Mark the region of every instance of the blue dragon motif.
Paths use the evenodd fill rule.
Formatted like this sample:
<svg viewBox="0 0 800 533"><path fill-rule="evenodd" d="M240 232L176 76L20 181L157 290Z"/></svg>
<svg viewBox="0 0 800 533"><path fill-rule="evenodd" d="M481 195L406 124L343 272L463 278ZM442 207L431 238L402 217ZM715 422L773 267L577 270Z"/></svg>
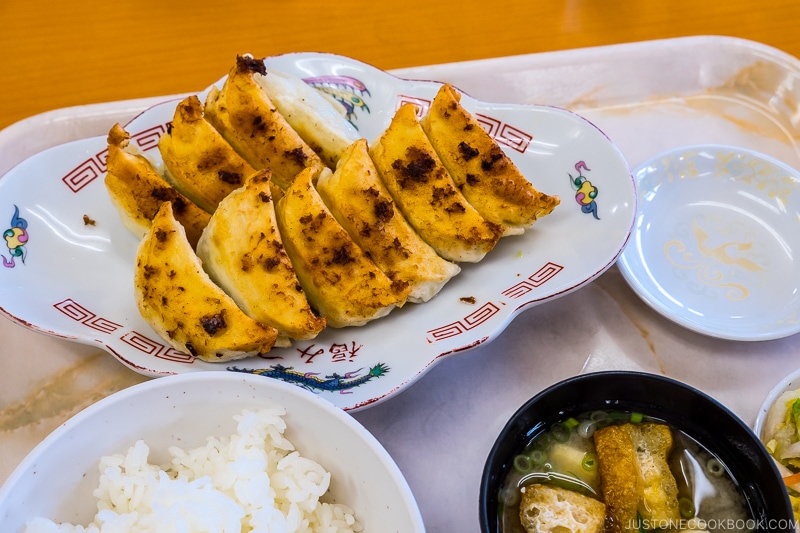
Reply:
<svg viewBox="0 0 800 533"><path fill-rule="evenodd" d="M294 367L287 367L279 364L273 365L268 368L256 369L247 369L235 367L228 367L227 371L249 373L278 379L298 385L309 390L316 390L332 392L338 391L343 394L349 393L352 389L388 373L389 367L382 362L370 368L365 375L358 377L363 368L341 375L337 373L326 375L324 379L318 377L318 373L310 372L301 372L294 370Z"/></svg>

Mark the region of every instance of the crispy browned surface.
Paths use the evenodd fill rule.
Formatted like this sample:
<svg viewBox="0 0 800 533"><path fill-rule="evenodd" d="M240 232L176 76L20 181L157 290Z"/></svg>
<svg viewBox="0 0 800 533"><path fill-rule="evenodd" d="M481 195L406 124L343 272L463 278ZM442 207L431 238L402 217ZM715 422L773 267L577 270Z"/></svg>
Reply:
<svg viewBox="0 0 800 533"><path fill-rule="evenodd" d="M525 487L522 493L520 507L520 522L528 533L556 532L561 533L600 533L604 532L605 512L606 505L596 499L561 487L539 484L533 484Z"/></svg>
<svg viewBox="0 0 800 533"><path fill-rule="evenodd" d="M596 431L593 436L598 456L603 497L607 506L611 530L615 532L638 531L637 511L644 519L665 522L672 520L674 524L681 518L678 510L677 485L667 463L667 457L672 448L672 437L670 429L662 424L645 423L610 426Z"/></svg>
<svg viewBox="0 0 800 533"><path fill-rule="evenodd" d="M474 117L460 103L461 95L451 86L445 83L438 92L428 112L420 122L431 143L458 187L465 197L486 219L503 226L506 234L519 234L532 225L537 219L550 213L559 202L559 198L541 193L520 172L509 157Z"/></svg>
<svg viewBox="0 0 800 533"><path fill-rule="evenodd" d="M178 104L169 131L159 139L159 148L167 173L166 177L177 189L207 212L213 213L220 201L236 188L243 186L247 178L255 173L255 169L241 157L211 124L204 117L203 105L196 96L189 96Z"/></svg>
<svg viewBox="0 0 800 533"><path fill-rule="evenodd" d="M124 225L135 234L140 237L146 232L162 203L170 201L175 218L184 226L188 240L194 248L209 219L210 215L180 193L162 178L145 157L128 151L130 135L117 123L110 131L108 137L108 171L105 182L110 197L120 215Z"/></svg>
<svg viewBox="0 0 800 533"><path fill-rule="evenodd" d="M495 246L503 232L502 227L486 220L470 205L459 191L425 135L416 117L416 107L411 104L405 104L396 112L389 127L370 147L370 154L382 179L400 210L419 235L445 259L458 262L478 262Z"/></svg>
<svg viewBox="0 0 800 533"><path fill-rule="evenodd" d="M321 197L334 215L355 241L390 279L408 284L410 288L409 299L418 302L430 300L443 286L446 282L460 271L460 267L439 257L433 248L423 241L408 223L396 206L384 184L380 179L369 155L366 140L362 139L354 143L345 150L334 173L326 173L319 180L317 187Z"/></svg>
<svg viewBox="0 0 800 533"><path fill-rule="evenodd" d="M238 56L236 65L231 69L221 90L214 88L208 94L205 104L205 117L249 164L258 169L270 169L275 183L285 189L289 187L296 175L305 168L320 169L324 166L320 158L300 137L291 127L253 78L253 72L259 71L258 63L263 70L263 62Z"/></svg>
<svg viewBox="0 0 800 533"><path fill-rule="evenodd" d="M234 301L209 279L186 237L182 227L173 216L170 202L164 202L156 215L149 230L138 247L134 273L135 296L140 313L156 332L176 349L210 362L221 362L267 352L271 349L277 337L277 330L262 325L245 315L237 306Z"/></svg>
<svg viewBox="0 0 800 533"><path fill-rule="evenodd" d="M631 437L621 426L611 426L599 430L594 433L594 441L597 450L603 496L607 509L611 531L616 532L635 530L637 522L639 483L638 467Z"/></svg>
<svg viewBox="0 0 800 533"><path fill-rule="evenodd" d="M230 194L220 203L198 245L197 252L211 278L226 291L246 314L261 323L276 328L280 336L286 339L304 340L313 338L326 326L326 320L313 313L285 249L277 226L269 174L264 170L247 180L246 185Z"/></svg>
<svg viewBox="0 0 800 533"><path fill-rule="evenodd" d="M306 169L297 176L294 182L277 205L276 212L283 242L300 281L311 303L318 312L327 318L329 327L339 327L363 324L386 314L407 300L409 289L407 284L392 282L360 249L323 203L314 186L314 175L312 169Z"/></svg>

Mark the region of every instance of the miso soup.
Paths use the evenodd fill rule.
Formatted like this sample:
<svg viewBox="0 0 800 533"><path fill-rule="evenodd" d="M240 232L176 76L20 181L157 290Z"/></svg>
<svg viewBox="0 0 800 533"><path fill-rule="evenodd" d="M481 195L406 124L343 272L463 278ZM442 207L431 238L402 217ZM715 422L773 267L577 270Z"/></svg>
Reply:
<svg viewBox="0 0 800 533"><path fill-rule="evenodd" d="M637 413L609 411L595 411L560 421L536 433L514 457L499 493L499 531L506 533L528 533L520 518L521 502L527 525L548 520L548 514L557 511L545 507L563 505L563 495L569 496L568 504L576 505L585 507L582 519L591 514L598 531L672 531L691 530L729 533L752 530L755 525L743 496L727 467L710 451L688 435L662 420ZM560 503L552 504L538 494L547 492L556 493Z"/></svg>

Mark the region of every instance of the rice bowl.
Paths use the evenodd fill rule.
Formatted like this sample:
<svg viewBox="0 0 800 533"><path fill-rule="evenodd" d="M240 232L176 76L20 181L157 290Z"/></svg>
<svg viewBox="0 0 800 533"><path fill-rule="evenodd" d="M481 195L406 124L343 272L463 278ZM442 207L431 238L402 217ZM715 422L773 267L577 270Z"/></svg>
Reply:
<svg viewBox="0 0 800 533"><path fill-rule="evenodd" d="M300 506L312 506L317 498L325 503L316 507L319 516L309 520L336 526L332 531L359 531L424 531L421 516L408 484L390 456L372 435L353 418L329 402L299 387L260 376L222 372L206 372L161 378L126 389L87 408L57 429L27 456L0 490L0 520L4 531L23 533L27 522L39 516L57 523L89 525L98 512L98 498L92 492L114 489L118 500L122 484L109 483L107 472L144 474L137 479L142 482L148 476L153 487L166 487L156 465L180 464L183 469L182 488L209 490L216 467L208 459L245 450L237 468L251 477L259 475L255 463L265 464L263 457L270 454L302 472L296 477L288 476L281 482L275 477L271 490L276 502L282 499L280 483L294 491ZM288 531L317 531L303 526L310 516L296 508ZM270 432L265 450L253 445ZM246 488L244 500L256 485L242 484L237 490ZM220 477L231 476L231 471L219 471ZM103 477L98 466L104 456ZM198 475L192 480L188 472L194 469ZM279 429L285 420L285 436Z"/></svg>

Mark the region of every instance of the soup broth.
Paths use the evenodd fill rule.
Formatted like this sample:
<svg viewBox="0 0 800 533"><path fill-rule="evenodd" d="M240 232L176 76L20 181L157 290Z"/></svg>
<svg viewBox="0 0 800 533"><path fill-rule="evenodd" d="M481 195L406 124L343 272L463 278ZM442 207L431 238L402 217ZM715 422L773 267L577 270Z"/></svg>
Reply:
<svg viewBox="0 0 800 533"><path fill-rule="evenodd" d="M717 457L693 438L662 420L635 413L596 411L561 421L537 433L514 458L500 490L498 525L501 533L527 533L520 520L520 501L526 488L536 483L569 490L598 500L606 504L605 529L612 531L690 531L726 532L751 531L754 524L744 499L728 469ZM647 445L637 442L627 455L618 453L621 446L614 442L608 447L609 433L638 434L644 432L668 435L662 451L664 471L652 476L659 459L647 456ZM615 516L621 516L604 492L604 482L608 485L619 482L613 478L620 478L625 490L640 491L636 516L615 524ZM638 457L638 471L650 469L650 476L663 486L631 488L635 482L628 464L623 464L624 458ZM654 490L670 494L661 500L670 502L670 512L662 513L651 505L653 500L650 496L642 497L642 491L652 495ZM620 465L613 464L619 458Z"/></svg>

